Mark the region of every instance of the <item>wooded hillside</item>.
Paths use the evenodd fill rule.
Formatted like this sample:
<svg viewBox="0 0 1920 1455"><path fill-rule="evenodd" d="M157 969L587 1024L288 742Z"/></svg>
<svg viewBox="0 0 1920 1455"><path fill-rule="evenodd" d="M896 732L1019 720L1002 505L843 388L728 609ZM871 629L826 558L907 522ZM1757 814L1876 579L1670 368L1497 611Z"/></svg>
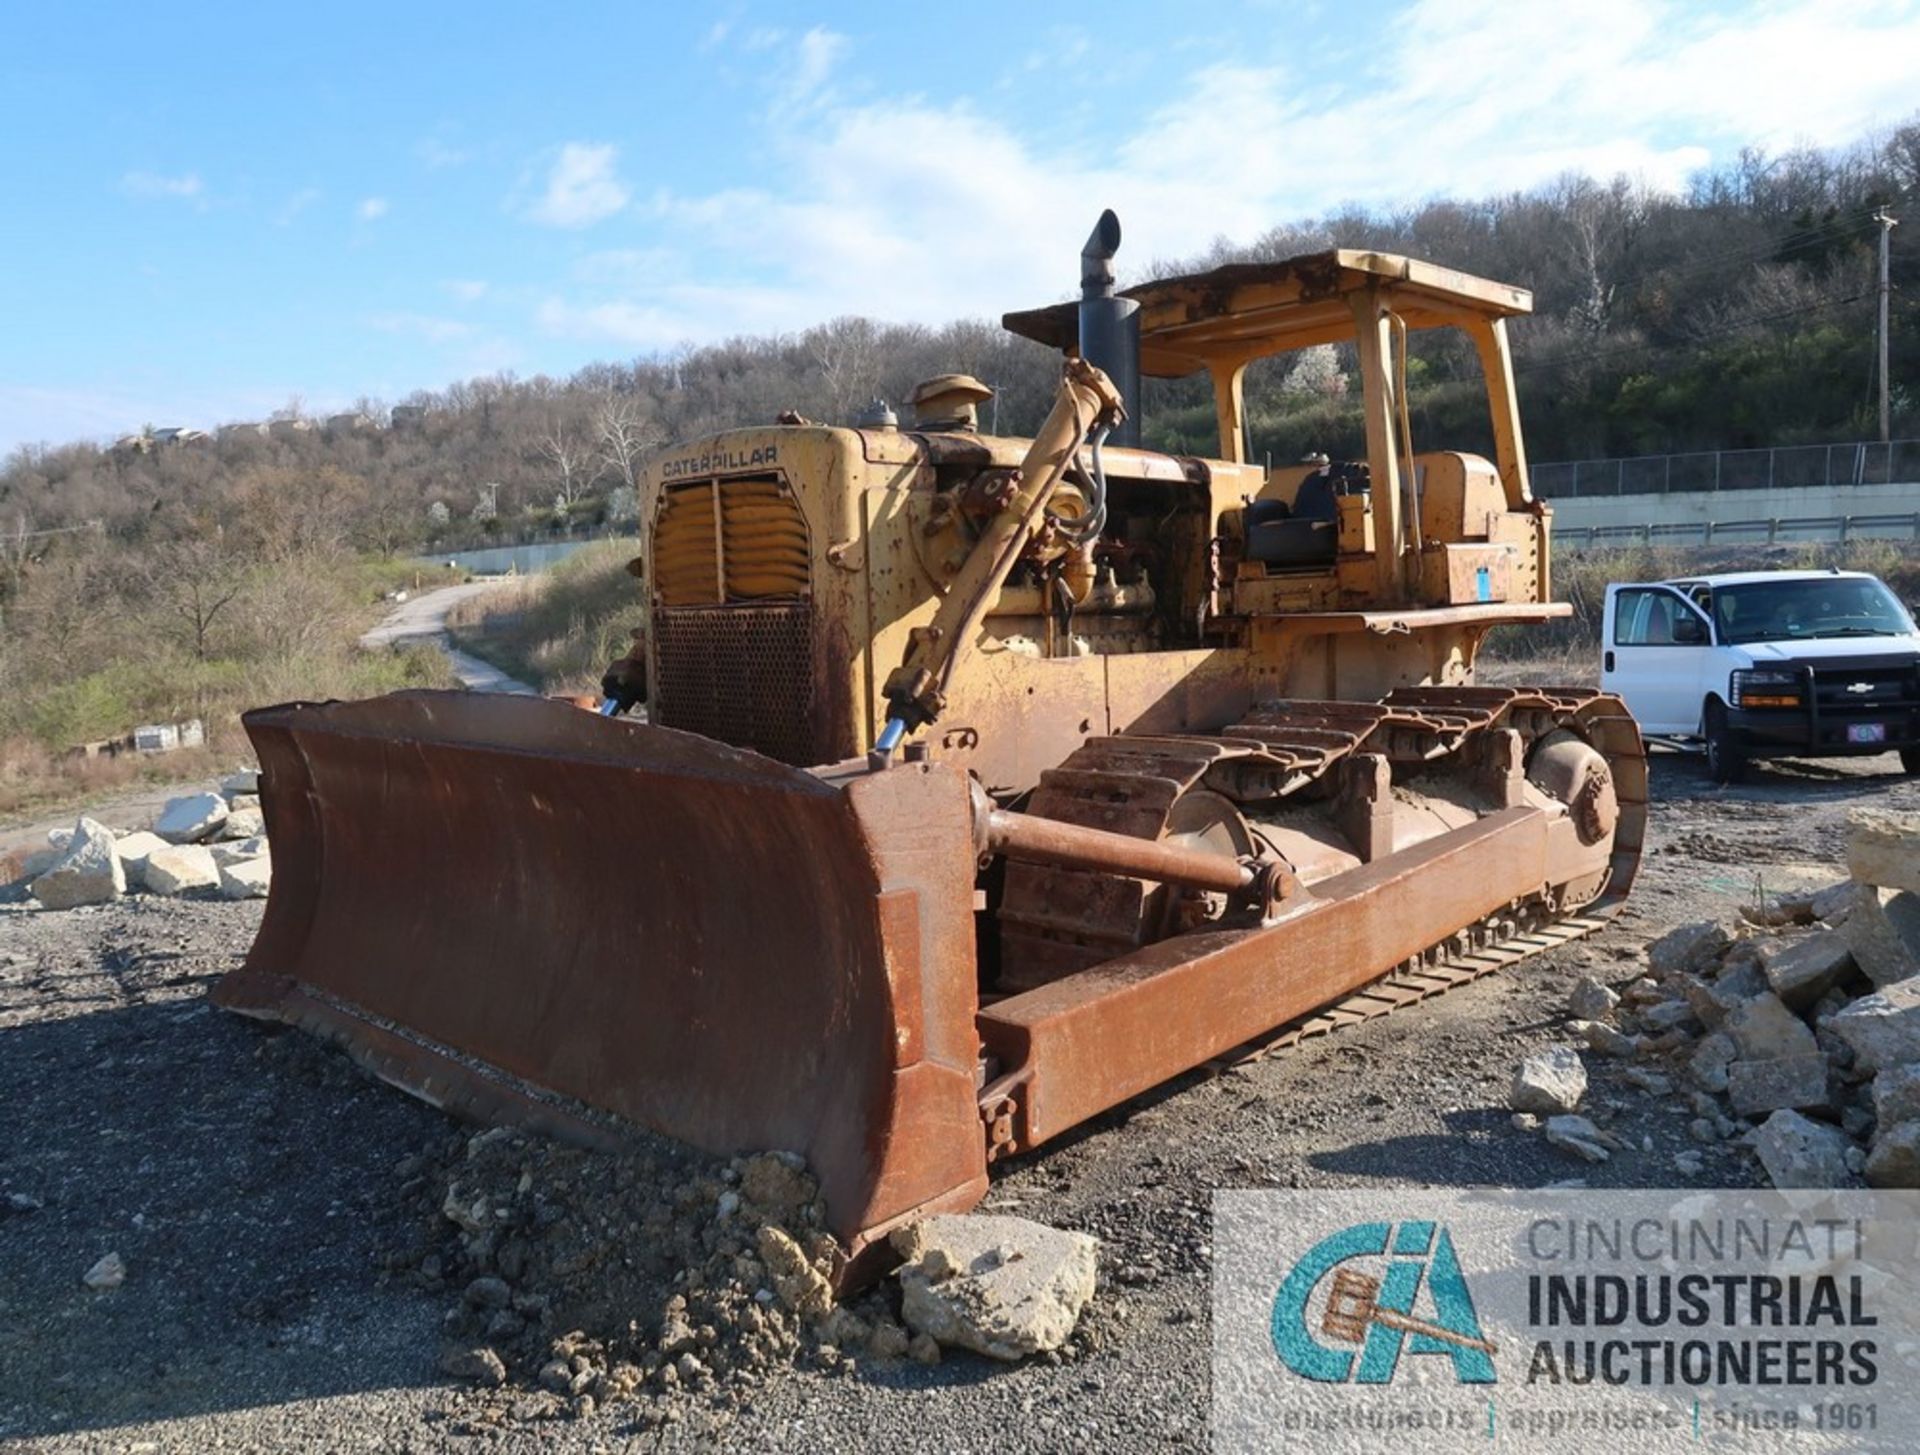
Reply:
<svg viewBox="0 0 1920 1455"><path fill-rule="evenodd" d="M1534 289L1537 312L1512 330L1531 454L1536 460L1860 438L1874 433L1873 324L1878 207L1903 211L1920 190L1920 119L1876 141L1841 150L1746 155L1673 196L1631 182L1569 178L1535 191L1468 201L1440 200L1388 215L1357 209L1279 226L1251 243L1222 243L1208 256L1153 264L1155 275L1291 255L1339 244L1403 252ZM96 521L127 543L200 534L250 513L295 509L310 530L377 552L537 536L557 526L631 521L637 506L632 487L647 452L662 443L741 423L770 421L783 409L840 422L876 395L899 403L918 378L963 369L998 386L993 422L1006 434L1030 431L1049 402L1057 362L1050 353L977 319L931 329L841 317L795 336L740 338L662 356L587 365L568 379L483 377L363 410L377 427L230 432L204 442L107 451L85 443L18 450L0 470L0 537L11 572L0 572L0 602L28 558L57 552L63 536L36 534ZM1346 453L1359 443L1358 405L1338 349L1259 368L1248 387L1255 451L1290 459L1313 448ZM1462 342L1430 335L1417 342L1412 374L1415 438L1485 448L1476 366ZM1920 215L1893 232L1895 432L1920 433ZM1204 380L1152 384L1144 424L1150 443L1197 453L1215 449ZM1062 260L1063 294L1072 288L1071 258ZM1047 301L1009 297L1008 309Z"/></svg>

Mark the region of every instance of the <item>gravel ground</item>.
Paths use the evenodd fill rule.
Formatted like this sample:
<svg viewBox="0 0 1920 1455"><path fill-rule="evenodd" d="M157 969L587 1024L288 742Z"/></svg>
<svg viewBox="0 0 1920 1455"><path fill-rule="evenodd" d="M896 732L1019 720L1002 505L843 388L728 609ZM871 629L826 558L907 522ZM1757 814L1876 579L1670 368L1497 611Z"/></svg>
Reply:
<svg viewBox="0 0 1920 1455"><path fill-rule="evenodd" d="M1748 1185L1759 1171L1745 1150L1713 1145L1698 1176L1682 1176L1672 1159L1691 1146L1685 1097L1652 1097L1620 1079L1620 1065L1591 1056L1588 1113L1628 1139L1629 1149L1592 1168L1510 1124L1504 1091L1519 1058L1561 1038L1567 990L1584 973L1618 984L1639 974L1643 944L1674 925L1730 909L1754 894L1837 879L1849 808L1920 810L1920 785L1899 777L1893 759L1768 768L1743 788L1715 789L1690 759L1657 756L1651 850L1629 909L1603 933L1389 1018L1219 1077L1190 1076L1100 1120L997 1178L987 1204L1102 1238L1101 1289L1066 1355L1011 1368L951 1353L939 1366L861 1361L849 1374L801 1360L769 1370L745 1395L609 1405L582 1419L455 1386L437 1371L447 1295L389 1271L421 1234L420 1160L447 1157L466 1135L438 1113L362 1076L333 1050L210 1010L208 984L246 951L260 906L134 898L109 908L54 914L0 902L0 1446L24 1450L578 1450L876 1448L963 1451L1196 1448L1207 1427L1209 1199L1215 1187L1447 1184ZM81 1276L108 1251L125 1259L126 1283L109 1293L88 1291Z"/></svg>

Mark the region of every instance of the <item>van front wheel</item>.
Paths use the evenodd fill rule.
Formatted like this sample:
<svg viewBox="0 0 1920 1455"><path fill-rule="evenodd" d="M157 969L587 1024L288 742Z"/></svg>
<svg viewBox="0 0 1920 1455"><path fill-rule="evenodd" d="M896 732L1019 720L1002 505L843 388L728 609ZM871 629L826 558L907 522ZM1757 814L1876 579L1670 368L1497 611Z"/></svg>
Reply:
<svg viewBox="0 0 1920 1455"><path fill-rule="evenodd" d="M1745 777L1748 761L1745 749L1727 720L1725 707L1717 700L1708 700L1705 711L1705 739L1708 771L1714 782L1722 784L1738 783Z"/></svg>

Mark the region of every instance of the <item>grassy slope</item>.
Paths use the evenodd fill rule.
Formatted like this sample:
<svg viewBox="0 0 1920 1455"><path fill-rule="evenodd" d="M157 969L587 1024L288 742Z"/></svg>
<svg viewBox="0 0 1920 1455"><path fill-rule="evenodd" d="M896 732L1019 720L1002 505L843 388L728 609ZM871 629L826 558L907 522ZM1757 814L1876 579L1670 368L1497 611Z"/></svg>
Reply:
<svg viewBox="0 0 1920 1455"><path fill-rule="evenodd" d="M130 623L125 650L7 704L0 714L0 815L11 817L75 806L133 785L195 782L251 757L238 716L253 706L297 699L363 698L411 686L452 686L454 679L442 653L423 646L379 653L358 650L357 637L390 609L381 597L387 590L440 584L454 574L402 560L366 559L344 563L320 601L328 610L328 629L302 649L277 653L256 652L202 661ZM72 745L126 734L135 724L197 718L206 725L206 746L167 754L85 759L69 755Z"/></svg>

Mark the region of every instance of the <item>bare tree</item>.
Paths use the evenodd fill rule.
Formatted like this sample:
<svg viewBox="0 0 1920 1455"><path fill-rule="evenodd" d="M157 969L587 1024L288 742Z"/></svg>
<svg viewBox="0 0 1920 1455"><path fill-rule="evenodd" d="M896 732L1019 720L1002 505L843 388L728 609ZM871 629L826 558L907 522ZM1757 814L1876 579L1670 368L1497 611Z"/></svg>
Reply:
<svg viewBox="0 0 1920 1455"><path fill-rule="evenodd" d="M637 492L640 469L646 453L658 445L663 437L657 426L644 415L638 402L630 396L607 393L600 402L594 420L600 456L605 469L617 477L620 484Z"/></svg>
<svg viewBox="0 0 1920 1455"><path fill-rule="evenodd" d="M556 487L556 506L563 510L572 505L589 484L595 465L594 455L587 443L571 429L554 419L536 442L536 450L551 471Z"/></svg>
<svg viewBox="0 0 1920 1455"><path fill-rule="evenodd" d="M210 634L217 618L242 594L248 566L221 528L200 526L152 545L139 560L136 570L140 586L164 616L178 628L199 661L208 660Z"/></svg>

